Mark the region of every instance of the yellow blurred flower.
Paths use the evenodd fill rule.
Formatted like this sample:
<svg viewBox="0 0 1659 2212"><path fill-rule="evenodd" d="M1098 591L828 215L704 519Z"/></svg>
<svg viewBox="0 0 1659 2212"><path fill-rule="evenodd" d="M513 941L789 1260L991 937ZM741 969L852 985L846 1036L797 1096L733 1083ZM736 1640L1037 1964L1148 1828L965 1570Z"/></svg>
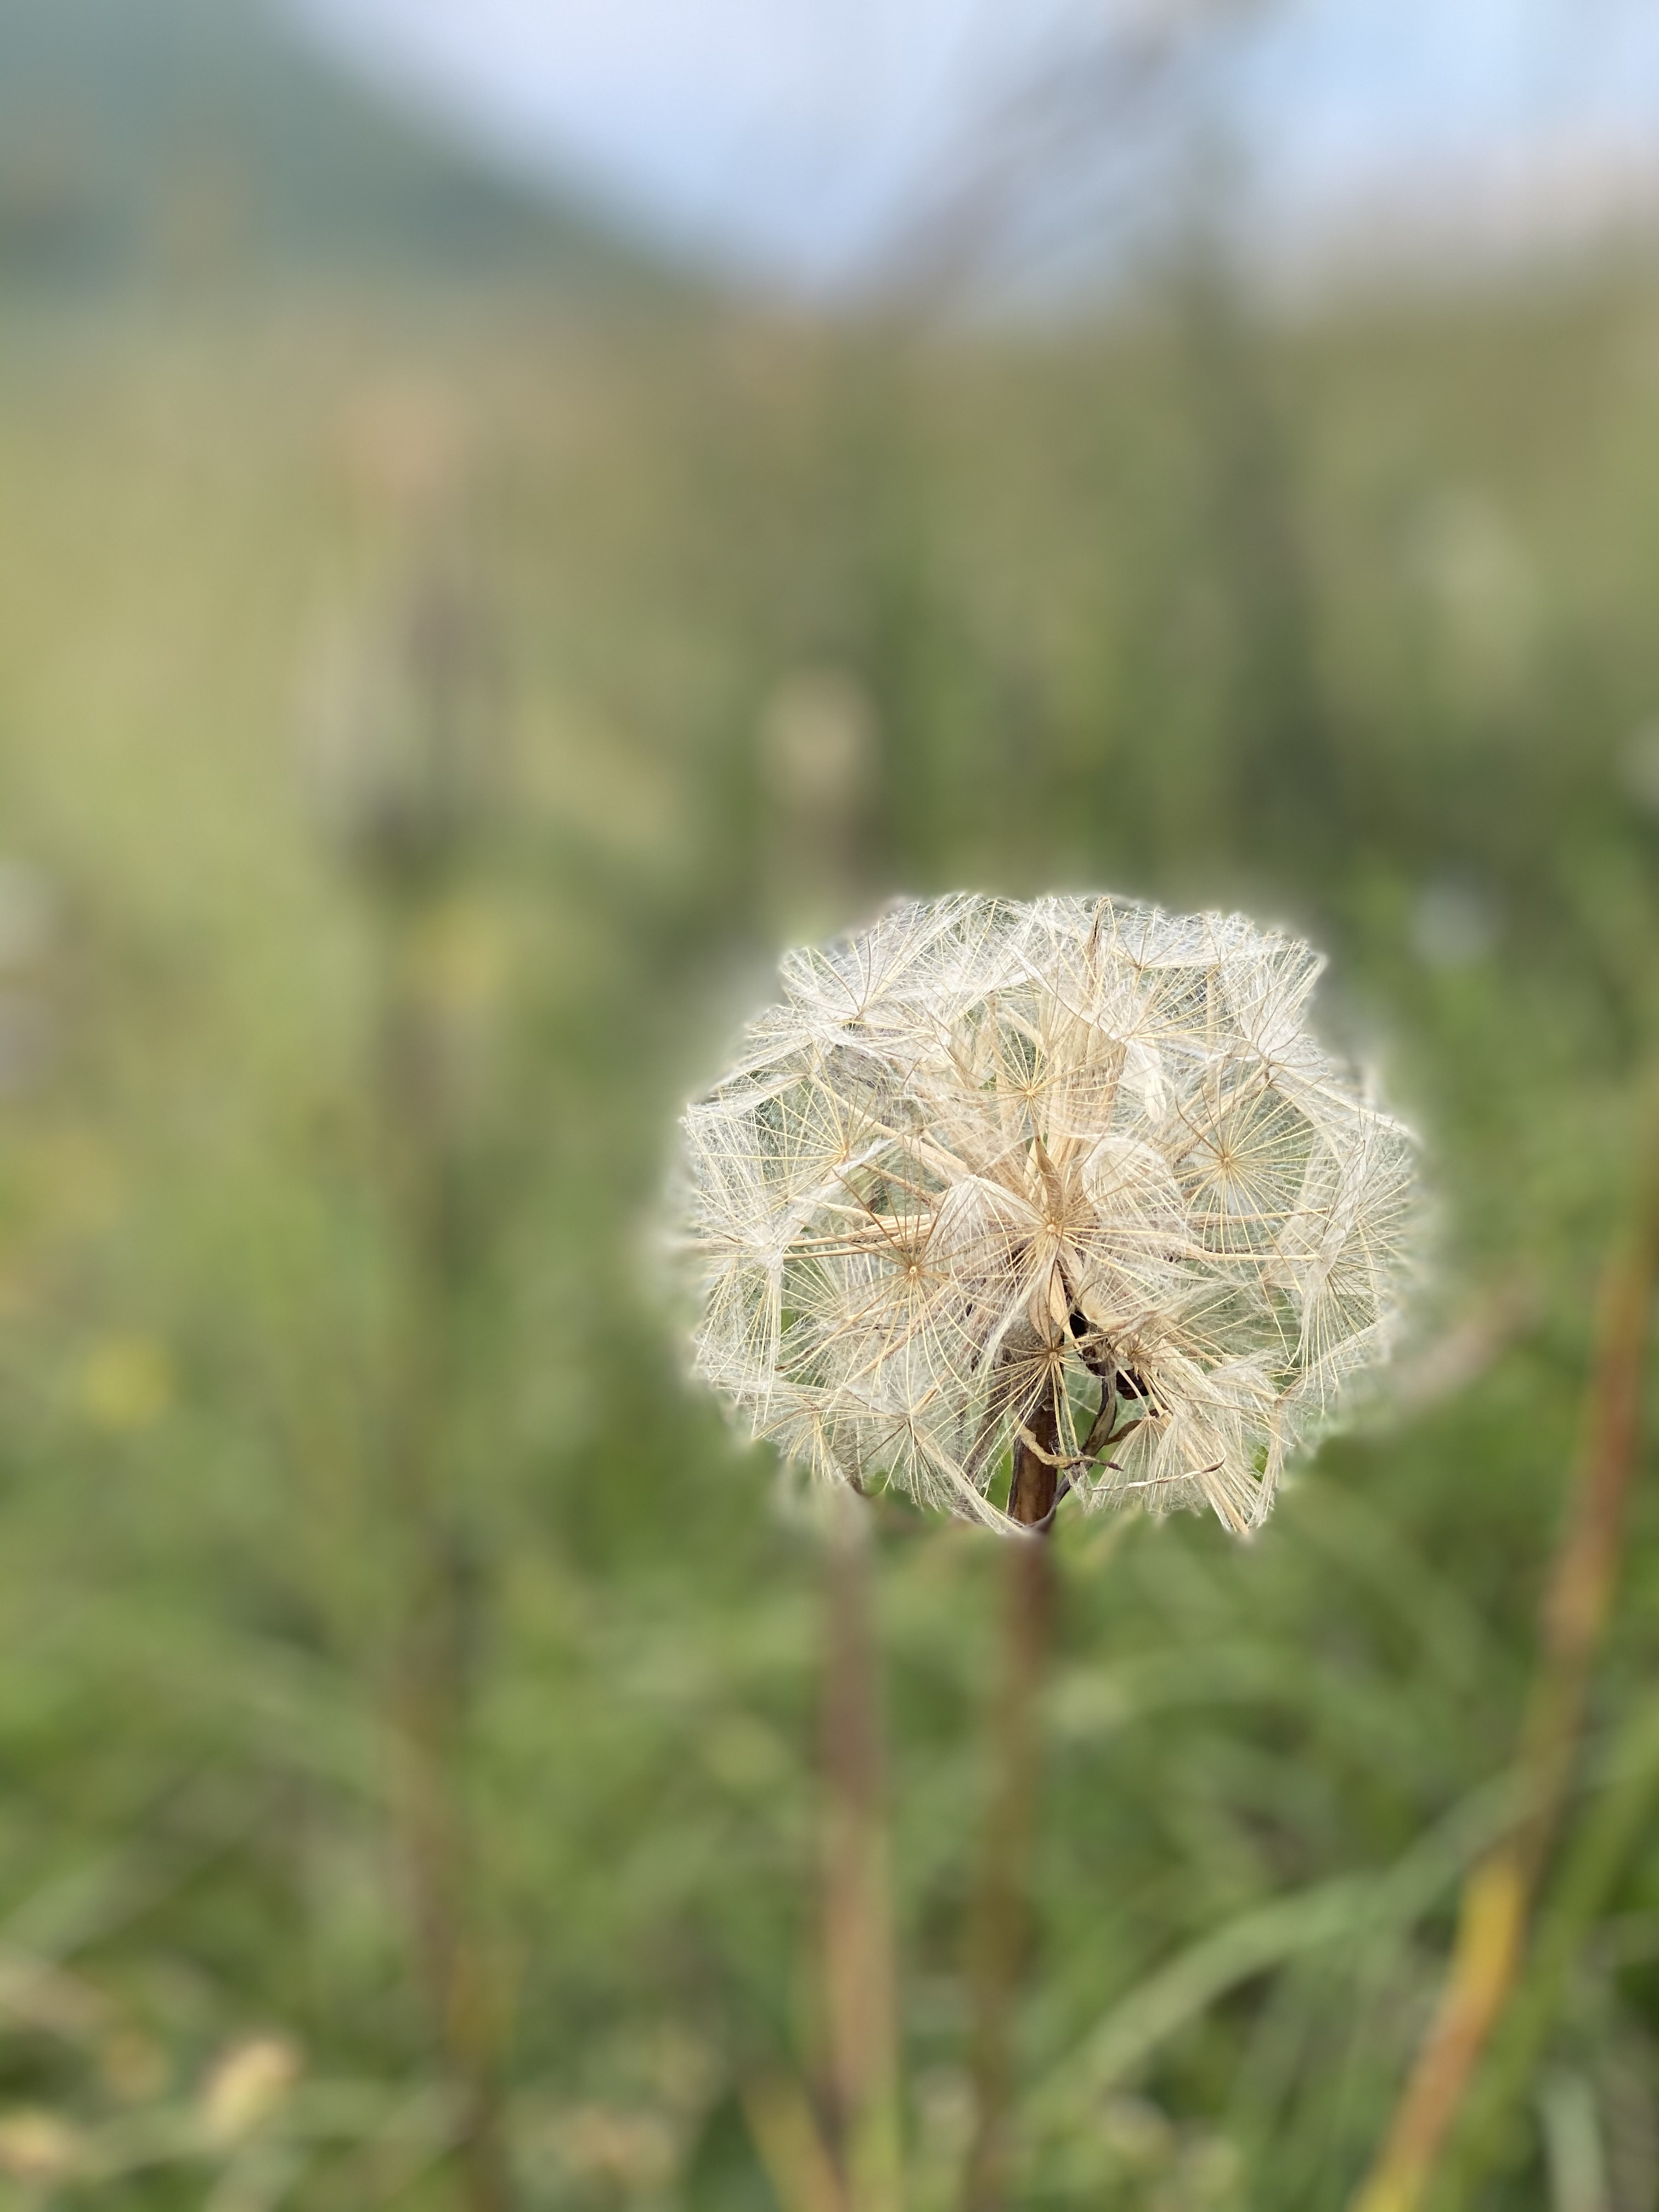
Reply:
<svg viewBox="0 0 1659 2212"><path fill-rule="evenodd" d="M81 1399L84 1411L97 1425L117 1433L133 1433L150 1426L168 1409L175 1393L172 1365L165 1347L155 1339L143 1334L118 1334L101 1340L88 1357L81 1373Z"/></svg>
<svg viewBox="0 0 1659 2212"><path fill-rule="evenodd" d="M199 2106L203 2131L214 2144L227 2148L245 2139L268 2120L285 2102L300 2073L301 2062L296 2045L281 2034L262 2033L236 2042L222 2052L209 2071L201 2090Z"/></svg>
<svg viewBox="0 0 1659 2212"><path fill-rule="evenodd" d="M0 2116L0 2172L11 2179L38 2187L66 2179L76 2165L79 2145L74 2130L56 2113L40 2108L20 2108Z"/></svg>

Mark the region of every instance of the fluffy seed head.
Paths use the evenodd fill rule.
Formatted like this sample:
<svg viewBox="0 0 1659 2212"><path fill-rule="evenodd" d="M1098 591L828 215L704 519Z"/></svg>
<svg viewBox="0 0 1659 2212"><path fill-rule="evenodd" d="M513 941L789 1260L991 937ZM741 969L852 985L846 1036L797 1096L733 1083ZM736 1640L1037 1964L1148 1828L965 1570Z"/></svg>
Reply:
<svg viewBox="0 0 1659 2212"><path fill-rule="evenodd" d="M895 908L866 932L783 959L783 1000L750 1023L735 1066L685 1114L686 1241L699 1273L696 1369L790 1460L864 1490L887 1486L996 1527L1011 1525L993 1501L1018 1448L1037 1451L1085 1504L1140 1501L1156 1510L1206 1505L1239 1533L1266 1518L1288 1451L1328 1416L1346 1380L1386 1350L1399 1300L1413 1188L1413 1141L1309 1036L1303 1012L1322 962L1305 945L1231 915L1176 916L1108 897L1049 897L1032 904L963 895Z"/></svg>

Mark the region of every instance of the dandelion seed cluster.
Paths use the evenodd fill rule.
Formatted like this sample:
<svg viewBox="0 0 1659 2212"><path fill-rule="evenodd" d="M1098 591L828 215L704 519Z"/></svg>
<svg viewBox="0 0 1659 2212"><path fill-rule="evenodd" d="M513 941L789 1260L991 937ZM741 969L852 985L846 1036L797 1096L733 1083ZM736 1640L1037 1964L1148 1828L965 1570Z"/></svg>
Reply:
<svg viewBox="0 0 1659 2212"><path fill-rule="evenodd" d="M1156 1510L1206 1506L1241 1534L1266 1518L1288 1452L1328 1417L1345 1382L1385 1352L1399 1302L1412 1200L1413 1142L1309 1035L1304 1011L1322 962L1305 945L1234 916L1178 916L1108 897L1051 897L1030 904L965 895L897 907L862 933L785 957L781 1000L748 1025L736 1066L685 1115L687 1242L701 1278L696 1365L788 1460L863 1490L895 1486L921 1503L1007 1528L997 1496L1023 1450L1089 1504L1139 1500Z"/></svg>

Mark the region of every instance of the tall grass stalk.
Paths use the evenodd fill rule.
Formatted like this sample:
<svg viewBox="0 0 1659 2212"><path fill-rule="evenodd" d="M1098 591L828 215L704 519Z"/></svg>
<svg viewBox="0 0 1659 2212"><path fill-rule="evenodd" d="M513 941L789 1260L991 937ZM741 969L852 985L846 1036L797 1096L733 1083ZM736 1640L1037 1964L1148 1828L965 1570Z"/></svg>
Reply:
<svg viewBox="0 0 1659 2212"><path fill-rule="evenodd" d="M374 907L382 969L374 1108L383 1200L391 1247L391 1303L380 1428L386 1508L394 1535L390 1665L392 1818L409 1918L409 1947L434 2051L454 2103L453 2144L468 2212L506 2212L512 2197L502 2144L500 2083L506 2012L478 1924L475 1837L466 1803L472 1654L478 1642L481 1581L455 1486L463 1310L480 1229L467 1180L477 1008L458 985L454 921L483 811L488 672L470 602L450 577L441 542L425 550L404 606L391 687L399 711L357 732L361 758L343 763L348 848Z"/></svg>
<svg viewBox="0 0 1659 2212"><path fill-rule="evenodd" d="M1659 1253L1659 1162L1650 1164L1638 1205L1605 1267L1577 1469L1542 1609L1540 1652L1520 1743L1521 1809L1513 1828L1473 1869L1465 1883L1455 1949L1442 1994L1374 2166L1354 2200L1354 2212L1414 2212L1425 2203L1486 2047L1516 1991L1526 1952L1529 1917L1578 1763L1591 1674L1613 1596L1639 1443L1642 1385Z"/></svg>
<svg viewBox="0 0 1659 2212"><path fill-rule="evenodd" d="M899 2063L878 1654L873 1621L873 1561L865 1510L856 1498L832 1496L825 1570L826 1671L823 1728L823 1848L822 1922L826 2091L849 2212L901 2212L903 2193L899 2100Z"/></svg>
<svg viewBox="0 0 1659 2212"><path fill-rule="evenodd" d="M473 1850L465 1801L470 1647L476 1639L474 1577L447 1492L445 1440L454 1384L453 1359L458 1267L456 1204L444 1108L443 1038L408 942L418 906L393 925L394 975L382 1065L383 1128L399 1247L398 1315L385 1433L389 1493L403 1533L403 1575L394 1637L392 1707L395 1815L410 1911L411 1947L436 2048L459 2105L455 2139L469 2212L503 2212L511 2200L500 2142L499 2073L502 2012L475 1924Z"/></svg>
<svg viewBox="0 0 1659 2212"><path fill-rule="evenodd" d="M1450 2206L1474 2203L1481 2183L1502 2163L1508 2123L1539 2076L1548 2037L1558 2017L1575 1964L1650 1816L1659 1789L1659 1712L1649 1699L1620 1732L1612 1770L1575 1831L1558 1876L1542 1901L1526 1971L1494 2035L1492 2051L1468 2100L1467 2118L1454 2140L1439 2199Z"/></svg>

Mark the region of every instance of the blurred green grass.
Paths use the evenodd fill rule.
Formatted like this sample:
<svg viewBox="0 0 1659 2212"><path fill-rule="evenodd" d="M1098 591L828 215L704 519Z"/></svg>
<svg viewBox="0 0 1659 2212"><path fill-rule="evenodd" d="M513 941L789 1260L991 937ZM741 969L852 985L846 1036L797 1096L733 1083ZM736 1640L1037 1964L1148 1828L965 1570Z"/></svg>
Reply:
<svg viewBox="0 0 1659 2212"><path fill-rule="evenodd" d="M773 1506L773 1472L682 1381L649 1229L680 1099L720 1052L795 928L844 921L895 890L1103 886L1308 927L1333 954L1326 1030L1382 1066L1431 1160L1437 1250L1416 1334L1375 1419L1335 1438L1247 1550L1217 1528L1137 1523L1109 1561L1097 1527L1068 1529L1041 1942L1020 2050L1029 2087L1022 2205L1330 2207L1352 2185L1409 2059L1448 1941L1460 1869L1492 1832L1569 1460L1598 1256L1629 1202L1659 1010L1659 302L1646 270L1257 328L1201 271L1099 331L920 334L642 301L575 316L525 286L46 302L0 332L0 2175L18 2203L455 2203L454 2121L406 1962L386 1719L403 1547L381 1460L397 1373L398 1238L375 1060L392 962L412 963L456 1065L442 1437L473 1717L464 1781L477 1837L478 1923L510 2006L509 2121L521 2202L562 2206L764 2207L740 2084L810 2034L817 1577L809 1537ZM994 1656L992 1547L896 1519L882 1538L915 2200L949 2203L963 2136L962 1933ZM1481 2200L1650 2203L1658 2174L1659 1861L1645 1831L1578 1950L1531 2102ZM401 938L341 843L342 777L378 774L422 713L421 610L456 611L484 785L464 850ZM855 688L875 732L844 848L815 878L761 736L780 689L805 671ZM1597 1741L1638 1716L1653 1655L1654 1508L1640 1495ZM1559 2115L1589 2111L1603 2194L1571 2197ZM278 2052L267 2112L225 2075Z"/></svg>

